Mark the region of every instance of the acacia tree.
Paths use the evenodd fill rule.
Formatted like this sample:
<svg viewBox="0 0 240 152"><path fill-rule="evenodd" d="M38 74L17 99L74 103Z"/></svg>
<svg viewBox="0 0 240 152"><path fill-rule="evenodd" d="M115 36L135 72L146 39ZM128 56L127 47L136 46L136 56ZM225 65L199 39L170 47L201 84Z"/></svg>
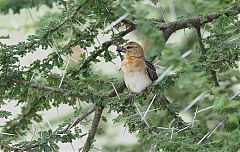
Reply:
<svg viewBox="0 0 240 152"><path fill-rule="evenodd" d="M168 10L158 1L152 0L151 4L140 1L115 0L81 0L77 1L51 0L14 2L14 0L0 0L0 11L7 14L11 10L15 13L19 13L21 9L26 8L38 7L43 4L51 7L55 5L63 8L61 12L46 15L42 20L46 24L38 28L35 35L29 35L27 40L13 45L6 45L0 41L0 105L2 106L12 100L21 104L21 113L11 120L7 118L12 114L6 110L0 110L0 117L7 119L7 123L1 127L0 146L4 151L59 151L58 142L69 143L76 139L87 137L84 146L78 149L85 152L91 150L99 124L107 119L102 113L104 109L109 112L118 112L118 117L114 119L115 123L124 122L128 127L129 133L136 133L140 144L133 147L126 147L125 150L134 151L228 151L238 152L240 143L240 104L238 94L234 93L233 87L239 83L239 76L238 63L240 52L239 38L240 26L239 16L240 8L239 3L229 0L211 0L207 1L181 0L175 1L175 4L178 20L169 22L165 15ZM106 77L94 71L91 65L103 59L107 63L118 57L117 53L108 50L111 45L121 45L128 41L124 36L136 30L140 39L147 41L149 47L146 54L149 60L168 67L160 76L158 84L150 87L145 91L139 94L130 94L121 80ZM38 139L34 139L30 141L21 141L21 137L28 133L31 125L34 121L38 123L42 122L42 117L38 112L64 104L72 106L76 105L77 101L91 103L93 105L91 109L75 108L75 115L70 120L66 120L55 129L42 130ZM58 49L42 60L36 60L26 67L21 67L18 60L27 54L35 52L38 47L47 50L54 47ZM77 65L69 68L64 62L64 57L69 56L73 53L71 48L78 45L86 52L81 55ZM189 33L180 44L166 44L176 31L190 29ZM155 94L166 94L172 103L166 106L152 100ZM193 121L189 123L182 120L178 113L182 109L190 111L193 115ZM86 119L94 112L94 118L89 122L91 126L88 132L82 132L79 124L86 125ZM96 44L97 36L103 32L111 36L110 40L106 41L101 44ZM157 11L161 19L154 19L148 16L153 10ZM63 75L52 72L55 67L66 69ZM65 42L70 30L72 32L70 41ZM89 47L94 47L94 51L87 53ZM112 147L108 147L109 151L117 151ZM185 11L186 6L194 9ZM0 39L9 39L5 35ZM211 121L214 127L207 125ZM208 33L204 38L203 33Z"/></svg>

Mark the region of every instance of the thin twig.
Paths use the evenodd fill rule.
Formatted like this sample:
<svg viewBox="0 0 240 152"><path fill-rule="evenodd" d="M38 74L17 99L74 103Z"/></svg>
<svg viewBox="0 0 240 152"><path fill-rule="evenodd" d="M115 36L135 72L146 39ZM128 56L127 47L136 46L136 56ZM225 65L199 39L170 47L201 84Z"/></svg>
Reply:
<svg viewBox="0 0 240 152"><path fill-rule="evenodd" d="M107 97L113 97L117 96L116 92L117 90L118 93L122 93L126 87L125 83L123 82L116 87L116 91L114 89L110 91L107 95Z"/></svg>
<svg viewBox="0 0 240 152"><path fill-rule="evenodd" d="M40 37L39 41L35 41L28 43L27 44L26 48L30 49L41 40L46 38L46 37L52 33L56 32L56 31L62 27L63 25L69 21L69 19L75 17L79 11L80 11L83 6L83 5L84 4L80 5L72 12L73 13L69 15L71 16L66 17L63 21L58 24L57 23L55 27L53 27L43 34L41 38Z"/></svg>
<svg viewBox="0 0 240 152"><path fill-rule="evenodd" d="M56 108L57 117L58 123L60 123L60 119L59 110L59 105L57 105Z"/></svg>
<svg viewBox="0 0 240 152"><path fill-rule="evenodd" d="M157 127L158 129L167 130L172 130L172 128L162 127ZM175 130L179 130L177 129L175 128Z"/></svg>
<svg viewBox="0 0 240 152"><path fill-rule="evenodd" d="M207 51L206 50L203 43L202 38L201 31L200 22L198 22L196 26L197 33L199 45L200 47L200 49L203 55L205 55ZM209 72L215 84L215 86L220 86L218 80L216 73L216 71L212 70L209 71Z"/></svg>
<svg viewBox="0 0 240 152"><path fill-rule="evenodd" d="M192 54L192 50L191 50L184 52L181 56L182 59L185 58L191 54Z"/></svg>
<svg viewBox="0 0 240 152"><path fill-rule="evenodd" d="M53 130L53 129L47 117L45 113L44 114L46 117L45 117L48 125L51 130Z"/></svg>
<svg viewBox="0 0 240 152"><path fill-rule="evenodd" d="M58 134L61 134L69 130L78 124L88 116L95 111L96 107L92 107L94 108L91 108L88 110L82 115L76 118L73 122L68 124L68 126L64 129L60 131L58 131Z"/></svg>
<svg viewBox="0 0 240 152"><path fill-rule="evenodd" d="M27 85L32 88L42 90L48 92L53 92L58 93L65 96L74 97L79 98L83 100L91 100L92 98L91 96L82 94L78 92L71 91L70 93L67 92L69 91L64 89L51 87L45 85L39 84L35 82L25 81L26 80L21 80L14 78L9 78L13 83L24 84L22 85Z"/></svg>
<svg viewBox="0 0 240 152"><path fill-rule="evenodd" d="M162 9L160 1L159 0L159 5L161 13L162 16L165 23L167 22L167 19L165 17L163 9Z"/></svg>
<svg viewBox="0 0 240 152"><path fill-rule="evenodd" d="M80 66L79 69L80 72L81 70L86 68L92 60L96 59L100 54L107 50L108 50L109 47L114 44L113 40L109 40L111 41L107 41L102 44L102 48L101 49L97 51L92 53ZM135 30L135 26L131 26L130 28L126 29L126 30L121 32L116 35L116 37L122 37L126 35L134 30Z"/></svg>
<svg viewBox="0 0 240 152"><path fill-rule="evenodd" d="M72 148L73 152L75 152L74 145L73 147L72 141L70 144Z"/></svg>
<svg viewBox="0 0 240 152"><path fill-rule="evenodd" d="M32 131L33 129L32 134L33 134L31 139L30 142L31 145L34 138L36 131L36 129L33 123L32 125L32 129L33 127Z"/></svg>

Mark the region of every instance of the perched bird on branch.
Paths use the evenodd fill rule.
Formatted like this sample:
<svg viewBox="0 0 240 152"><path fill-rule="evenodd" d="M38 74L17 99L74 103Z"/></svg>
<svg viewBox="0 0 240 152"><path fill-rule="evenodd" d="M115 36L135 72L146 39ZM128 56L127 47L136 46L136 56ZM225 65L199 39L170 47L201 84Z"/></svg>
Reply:
<svg viewBox="0 0 240 152"><path fill-rule="evenodd" d="M158 79L158 78L155 67L153 66L151 62L147 61L144 57L144 52L142 46L135 42L129 42L124 45L124 47L117 47L117 51L120 52L124 53L124 57L122 61L121 70L123 71L125 84L129 90L135 93L139 93L143 91L149 86L156 80ZM161 102L164 103L169 103L169 101L163 96L159 96Z"/></svg>

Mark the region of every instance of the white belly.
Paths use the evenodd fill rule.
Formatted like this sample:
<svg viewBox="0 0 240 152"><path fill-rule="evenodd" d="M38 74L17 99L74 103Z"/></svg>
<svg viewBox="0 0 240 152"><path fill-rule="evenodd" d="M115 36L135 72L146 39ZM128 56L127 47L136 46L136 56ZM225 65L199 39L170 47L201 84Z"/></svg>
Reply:
<svg viewBox="0 0 240 152"><path fill-rule="evenodd" d="M124 79L125 83L129 90L131 90L133 92L138 93L142 91L148 87L148 86L152 84L152 82L150 78L149 78L147 74L139 73L141 72L133 71L135 72L131 72L127 74L124 74Z"/></svg>

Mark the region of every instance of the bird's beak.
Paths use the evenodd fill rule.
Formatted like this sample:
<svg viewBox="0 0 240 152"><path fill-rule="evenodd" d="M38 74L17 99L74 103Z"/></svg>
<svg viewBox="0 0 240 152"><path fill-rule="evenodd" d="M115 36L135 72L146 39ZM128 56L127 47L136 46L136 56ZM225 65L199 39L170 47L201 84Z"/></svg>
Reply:
<svg viewBox="0 0 240 152"><path fill-rule="evenodd" d="M127 50L123 47L117 46L117 47L116 51L119 52L127 53L126 52Z"/></svg>

